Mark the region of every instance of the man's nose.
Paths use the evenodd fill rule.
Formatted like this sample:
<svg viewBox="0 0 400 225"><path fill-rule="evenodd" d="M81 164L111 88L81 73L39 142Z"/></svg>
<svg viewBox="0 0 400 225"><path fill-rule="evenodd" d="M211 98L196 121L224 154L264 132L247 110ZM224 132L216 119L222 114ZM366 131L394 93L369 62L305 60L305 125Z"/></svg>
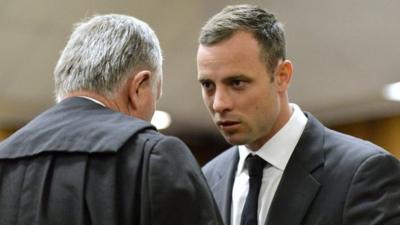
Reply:
<svg viewBox="0 0 400 225"><path fill-rule="evenodd" d="M213 111L221 114L232 109L232 100L228 92L222 88L217 89L215 92L215 93L212 105Z"/></svg>

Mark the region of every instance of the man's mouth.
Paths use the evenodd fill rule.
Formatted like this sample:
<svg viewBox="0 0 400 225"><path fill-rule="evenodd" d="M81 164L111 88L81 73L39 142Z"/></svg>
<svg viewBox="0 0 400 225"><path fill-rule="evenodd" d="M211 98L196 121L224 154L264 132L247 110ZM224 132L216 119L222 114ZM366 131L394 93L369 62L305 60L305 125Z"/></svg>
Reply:
<svg viewBox="0 0 400 225"><path fill-rule="evenodd" d="M222 121L217 121L216 124L219 128L223 130L228 132L233 130L234 129L238 128L237 127L240 123L241 122L230 120L224 120Z"/></svg>

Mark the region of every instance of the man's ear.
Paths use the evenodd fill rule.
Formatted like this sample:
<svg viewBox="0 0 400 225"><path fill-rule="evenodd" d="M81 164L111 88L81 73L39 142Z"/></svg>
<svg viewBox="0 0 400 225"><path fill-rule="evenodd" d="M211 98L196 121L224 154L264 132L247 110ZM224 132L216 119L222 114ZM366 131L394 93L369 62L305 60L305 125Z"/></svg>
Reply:
<svg viewBox="0 0 400 225"><path fill-rule="evenodd" d="M280 62L275 73L275 77L277 86L280 91L287 91L289 87L291 80L293 72L293 66L290 60L282 60L284 61Z"/></svg>
<svg viewBox="0 0 400 225"><path fill-rule="evenodd" d="M128 84L128 91L129 99L131 106L133 110L137 109L138 105L140 105L140 101L143 94L149 89L151 90L151 72L147 70L142 70L134 75L132 79L131 78Z"/></svg>

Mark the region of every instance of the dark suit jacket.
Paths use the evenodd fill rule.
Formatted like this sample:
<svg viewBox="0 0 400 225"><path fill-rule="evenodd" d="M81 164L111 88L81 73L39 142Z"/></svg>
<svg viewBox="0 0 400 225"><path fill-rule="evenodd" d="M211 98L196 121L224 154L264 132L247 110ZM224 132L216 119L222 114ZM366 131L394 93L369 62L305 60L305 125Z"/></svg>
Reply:
<svg viewBox="0 0 400 225"><path fill-rule="evenodd" d="M86 224L103 225L201 225L222 224L211 193L197 163L186 146L178 139L161 135L148 123L110 110L84 98L70 98L53 107L39 116L0 145L0 225L82 225Z"/></svg>
<svg viewBox="0 0 400 225"><path fill-rule="evenodd" d="M266 225L354 225L400 225L400 166L399 161L382 149L377 146L365 141L330 130L318 122L313 116L306 114L308 121L305 129L286 167L267 216ZM215 197L224 221L226 225L230 225L232 186L238 160L238 151L236 146L224 152L206 165L203 169L212 191Z"/></svg>

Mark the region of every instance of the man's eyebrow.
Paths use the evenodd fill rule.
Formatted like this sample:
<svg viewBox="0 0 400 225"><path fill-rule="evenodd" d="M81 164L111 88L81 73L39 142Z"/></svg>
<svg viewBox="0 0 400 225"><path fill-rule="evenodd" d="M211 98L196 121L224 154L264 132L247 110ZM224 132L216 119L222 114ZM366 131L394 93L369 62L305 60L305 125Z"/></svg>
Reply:
<svg viewBox="0 0 400 225"><path fill-rule="evenodd" d="M230 76L224 78L223 80L225 81L229 81L237 79L248 80L249 80L251 79L247 76L243 74L238 74Z"/></svg>
<svg viewBox="0 0 400 225"><path fill-rule="evenodd" d="M228 82L234 80L239 79L247 81L251 80L252 79L243 74L235 74L223 78L222 81L224 82ZM207 75L199 75L197 79L199 83L200 82L212 81L212 79L208 78Z"/></svg>
<svg viewBox="0 0 400 225"><path fill-rule="evenodd" d="M208 81L211 80L211 79L203 77L199 77L196 79L200 82Z"/></svg>

